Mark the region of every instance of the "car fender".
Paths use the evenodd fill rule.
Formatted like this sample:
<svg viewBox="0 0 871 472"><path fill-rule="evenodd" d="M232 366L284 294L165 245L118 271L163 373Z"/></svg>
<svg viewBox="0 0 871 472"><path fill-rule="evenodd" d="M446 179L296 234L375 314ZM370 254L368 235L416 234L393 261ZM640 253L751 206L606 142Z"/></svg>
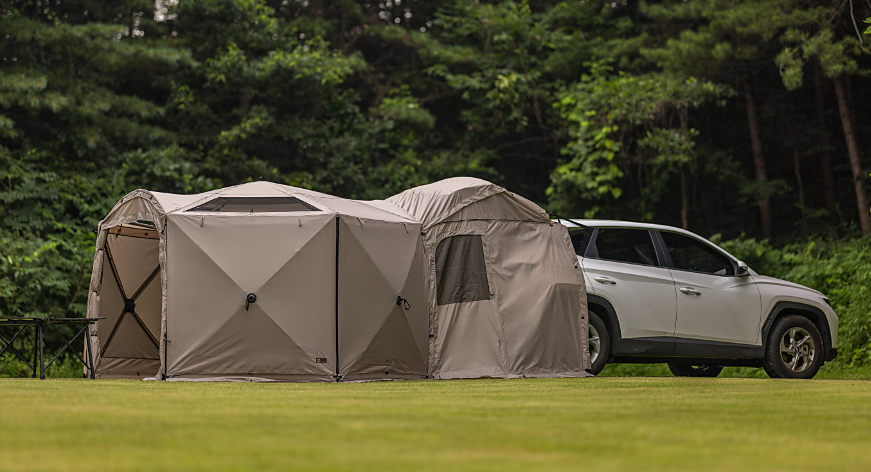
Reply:
<svg viewBox="0 0 871 472"><path fill-rule="evenodd" d="M612 351L618 340L622 339L620 324L613 306L608 300L601 296L589 293L587 295L588 308L591 305L597 305L602 307L606 313L606 319L601 320L607 324L609 331L609 335L611 339Z"/></svg>
<svg viewBox="0 0 871 472"><path fill-rule="evenodd" d="M770 277L760 276L753 276L754 281L759 289L765 321L763 327L774 320L770 317L781 303L793 303L798 305L792 308L801 309L808 306L807 312L811 312L820 317L817 321L821 327L821 331L826 331L830 334L828 340L830 347L837 348L838 318L834 311L826 301L826 297L820 292L798 284ZM767 331L763 329L763 340L767 339Z"/></svg>
<svg viewBox="0 0 871 472"><path fill-rule="evenodd" d="M768 313L762 328L763 347L767 345L769 333L775 321L781 314L793 312L799 312L810 319L816 325L820 328L823 344L825 360L832 360L837 353L836 346L837 334L833 337L832 333L837 333L837 321L835 318L834 332L831 325L833 320L825 314L824 310L805 301L799 301L781 300L776 302Z"/></svg>

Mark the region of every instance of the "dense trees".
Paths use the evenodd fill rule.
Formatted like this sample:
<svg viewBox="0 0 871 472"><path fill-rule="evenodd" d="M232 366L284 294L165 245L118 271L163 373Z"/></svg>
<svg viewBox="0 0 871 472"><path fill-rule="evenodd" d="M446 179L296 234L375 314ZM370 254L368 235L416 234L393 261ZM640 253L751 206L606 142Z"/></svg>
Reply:
<svg viewBox="0 0 871 472"><path fill-rule="evenodd" d="M858 20L871 16L871 4L854 0L620 0L616 1L336 0L6 0L0 4L0 255L0 310L1 316L83 314L96 223L119 197L138 186L172 192L194 192L261 178L356 198L382 198L412 186L455 175L473 175L493 180L565 215L654 221L730 238L744 234L783 243L813 235L848 236L871 232L868 204L868 114L868 71L871 36L863 36Z"/></svg>

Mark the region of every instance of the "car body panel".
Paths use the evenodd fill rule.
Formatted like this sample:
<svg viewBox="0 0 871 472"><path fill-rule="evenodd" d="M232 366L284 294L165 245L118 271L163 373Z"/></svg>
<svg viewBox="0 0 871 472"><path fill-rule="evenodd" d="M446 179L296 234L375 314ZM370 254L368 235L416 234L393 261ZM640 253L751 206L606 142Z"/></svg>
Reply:
<svg viewBox="0 0 871 472"><path fill-rule="evenodd" d="M608 300L614 308L621 326L623 338L673 336L677 308L673 282L667 268L579 257L585 272L589 278L595 294Z"/></svg>
<svg viewBox="0 0 871 472"><path fill-rule="evenodd" d="M762 315L759 291L753 281L752 277L723 276L679 270L670 269L677 292L677 318L674 336L686 338L757 345L761 345L760 328ZM682 293L681 289L688 289L689 293Z"/></svg>

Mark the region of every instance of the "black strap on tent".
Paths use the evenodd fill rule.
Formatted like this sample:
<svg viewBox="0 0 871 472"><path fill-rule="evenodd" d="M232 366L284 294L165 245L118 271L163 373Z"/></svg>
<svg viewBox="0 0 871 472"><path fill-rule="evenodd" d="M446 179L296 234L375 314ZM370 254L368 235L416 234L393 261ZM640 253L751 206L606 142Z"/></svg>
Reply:
<svg viewBox="0 0 871 472"><path fill-rule="evenodd" d="M407 311L411 309L410 304L407 300L400 296L397 296L396 304L398 305L402 305L405 311Z"/></svg>
<svg viewBox="0 0 871 472"><path fill-rule="evenodd" d="M548 211L547 212L548 214L553 217L558 219L559 220L565 220L570 222L576 225L581 228L582 228L590 230L594 229L590 227L568 218L562 217L552 212Z"/></svg>

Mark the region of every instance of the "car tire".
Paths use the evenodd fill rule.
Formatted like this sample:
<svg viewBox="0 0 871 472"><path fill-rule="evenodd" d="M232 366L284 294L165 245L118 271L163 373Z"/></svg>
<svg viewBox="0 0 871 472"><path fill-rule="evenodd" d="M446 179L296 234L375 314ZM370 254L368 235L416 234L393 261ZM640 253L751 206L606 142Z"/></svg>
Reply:
<svg viewBox="0 0 871 472"><path fill-rule="evenodd" d="M775 378L809 379L814 377L824 362L824 347L821 335L815 324L807 318L797 315L787 315L777 320L769 333L765 349L765 356L763 360L763 368L770 377Z"/></svg>
<svg viewBox="0 0 871 472"><path fill-rule="evenodd" d="M717 377L723 369L723 366L710 365L708 364L696 365L677 363L667 363L669 370L677 377Z"/></svg>
<svg viewBox="0 0 871 472"><path fill-rule="evenodd" d="M610 353L610 337L605 324L598 315L591 311L588 314L589 322L588 341L590 353L591 367L586 371L596 376L601 372L607 363Z"/></svg>

